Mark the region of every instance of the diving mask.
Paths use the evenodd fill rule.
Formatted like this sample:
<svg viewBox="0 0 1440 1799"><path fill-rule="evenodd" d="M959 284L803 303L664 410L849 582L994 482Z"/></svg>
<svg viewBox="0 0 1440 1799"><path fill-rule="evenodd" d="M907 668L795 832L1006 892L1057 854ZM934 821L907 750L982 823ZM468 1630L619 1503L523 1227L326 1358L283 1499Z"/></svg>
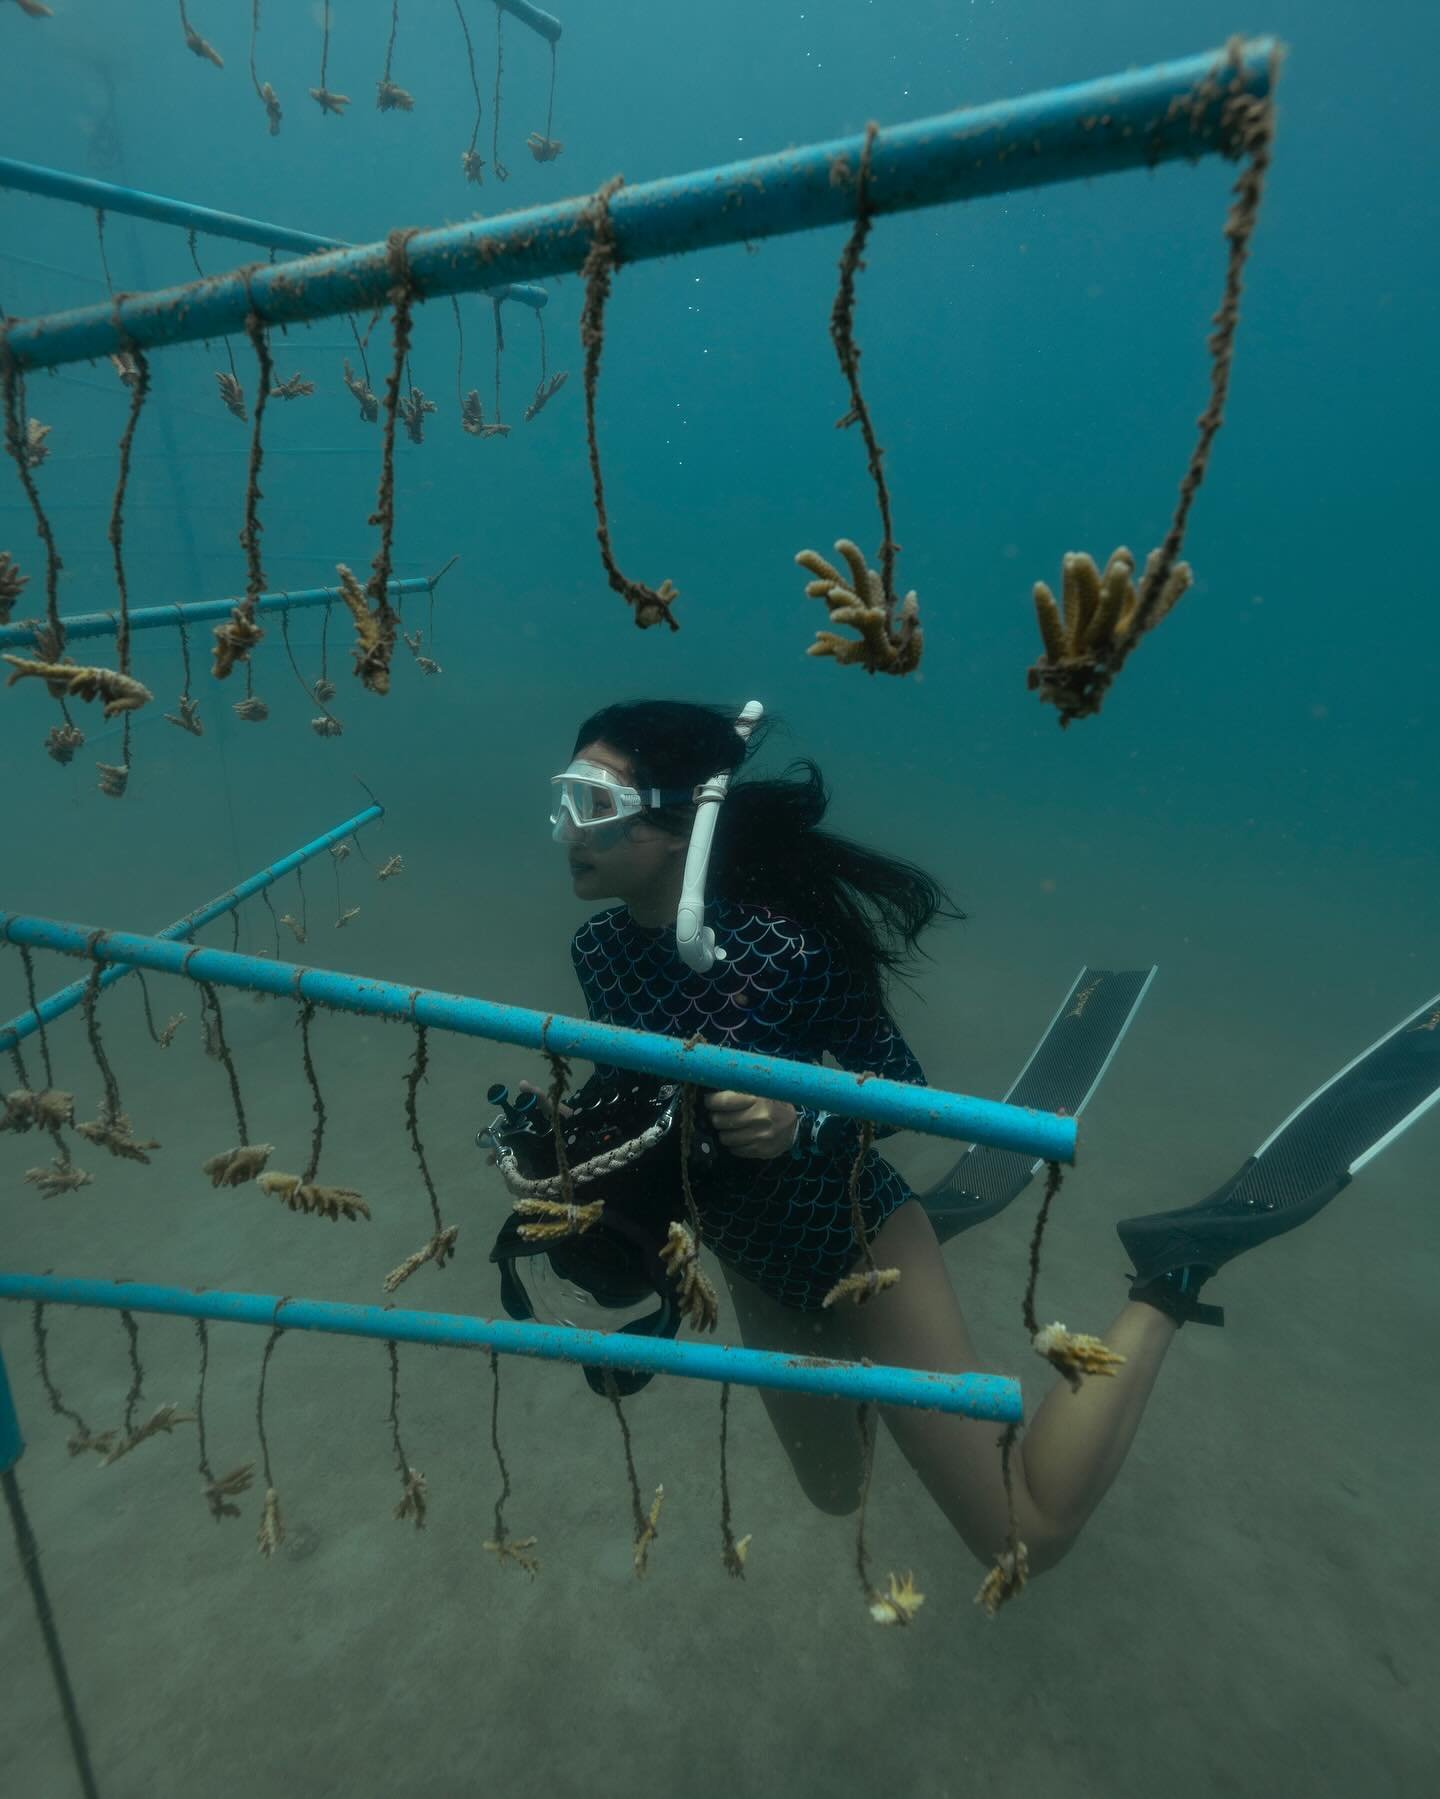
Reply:
<svg viewBox="0 0 1440 1799"><path fill-rule="evenodd" d="M550 816L554 842L589 843L602 848L620 840L631 822L645 810L691 804L695 796L694 789L638 789L623 782L610 768L578 758L563 773L552 778L551 787L556 790L555 807Z"/></svg>

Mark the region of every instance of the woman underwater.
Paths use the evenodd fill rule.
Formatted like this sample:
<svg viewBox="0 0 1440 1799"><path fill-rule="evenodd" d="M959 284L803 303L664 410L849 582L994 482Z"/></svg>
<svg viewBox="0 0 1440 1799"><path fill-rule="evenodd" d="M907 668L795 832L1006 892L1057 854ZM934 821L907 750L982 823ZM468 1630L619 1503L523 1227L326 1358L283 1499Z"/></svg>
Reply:
<svg viewBox="0 0 1440 1799"><path fill-rule="evenodd" d="M571 948L590 1017L637 1029L815 1063L828 1053L843 1068L921 1084L925 1075L886 1009L886 981L913 961L922 933L938 918L960 917L941 887L920 869L820 830L828 800L817 769L806 762L789 779L741 781L731 787L717 818L705 917L715 934L716 965L701 973L678 954L675 928L698 785L743 763L748 746L728 711L676 701L610 705L580 726L570 766L556 781L555 839L565 847L576 897L620 902L588 919ZM944 1371L983 1370L924 1205L873 1148L860 1169L858 1196L875 1264L900 1271L899 1283L866 1305L821 1309L825 1295L858 1261L848 1186L861 1141L858 1121L739 1092L707 1092L704 1115L728 1158L695 1192L705 1243L720 1260L745 1342L753 1347ZM1121 1230L1139 1272L1103 1343L1123 1361L1111 1377L1054 1386L1031 1418L1011 1462L1016 1520L1032 1574L1063 1558L1121 1469L1169 1345L1185 1320L1219 1321L1196 1297L1201 1282L1232 1255L1313 1215L1344 1182L1344 1173L1315 1187L1311 1154L1306 1192L1243 1196L1235 1183L1191 1210L1133 1222L1141 1249ZM995 1425L897 1407L881 1412L896 1443L970 1551L988 1567L1008 1540L1009 1516ZM826 1512L850 1512L860 1501L862 1450L851 1407L762 1389L767 1411L806 1495ZM1435 1078L1435 1031L1417 1053L1411 1022L1369 1052L1386 1093L1378 1115L1362 1120L1374 1142ZM1303 1122L1337 1085L1329 1083L1292 1122Z"/></svg>

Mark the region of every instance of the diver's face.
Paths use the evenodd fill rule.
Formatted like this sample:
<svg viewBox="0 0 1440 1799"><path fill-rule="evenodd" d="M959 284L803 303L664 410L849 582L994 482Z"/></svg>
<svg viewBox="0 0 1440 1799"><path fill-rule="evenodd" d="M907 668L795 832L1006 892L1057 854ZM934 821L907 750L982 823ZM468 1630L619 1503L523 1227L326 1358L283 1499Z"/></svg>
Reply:
<svg viewBox="0 0 1440 1799"><path fill-rule="evenodd" d="M640 816L614 825L590 827L564 845L575 895L584 900L611 898L626 902L639 916L648 911L674 911L670 895L682 876L686 839L658 829ZM606 767L627 785L634 785L633 760L601 740L587 744L578 752L579 758Z"/></svg>

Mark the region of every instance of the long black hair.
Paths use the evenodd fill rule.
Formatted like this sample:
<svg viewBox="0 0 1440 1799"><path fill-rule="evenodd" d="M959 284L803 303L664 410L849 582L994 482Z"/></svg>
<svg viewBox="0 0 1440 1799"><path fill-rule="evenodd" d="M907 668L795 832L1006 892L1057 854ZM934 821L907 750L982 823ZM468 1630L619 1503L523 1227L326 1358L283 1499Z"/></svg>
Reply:
<svg viewBox="0 0 1440 1799"><path fill-rule="evenodd" d="M937 879L907 860L891 857L820 828L830 798L817 765L805 758L789 766L782 778L734 781L719 814L711 858L710 891L717 896L767 907L824 936L878 1001L883 999L888 977L906 970L920 953L919 937L938 918L964 918ZM600 740L632 758L637 786L666 788L693 787L719 771L736 772L765 733L766 721L744 743L733 726L739 709L661 700L615 704L594 713L578 729L574 751ZM681 807L648 813L650 823L679 835L689 834L694 809Z"/></svg>

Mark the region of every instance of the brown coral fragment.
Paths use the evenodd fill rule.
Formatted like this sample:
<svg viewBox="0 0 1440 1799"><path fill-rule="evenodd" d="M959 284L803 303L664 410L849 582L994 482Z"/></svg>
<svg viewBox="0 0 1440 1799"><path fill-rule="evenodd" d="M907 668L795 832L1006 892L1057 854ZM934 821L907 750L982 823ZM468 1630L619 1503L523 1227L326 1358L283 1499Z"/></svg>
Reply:
<svg viewBox="0 0 1440 1799"><path fill-rule="evenodd" d="M188 695L182 695L177 704L178 708L175 714L167 713L163 715L166 721L190 734L198 736L203 736L203 726L200 720L198 702Z"/></svg>
<svg viewBox="0 0 1440 1799"><path fill-rule="evenodd" d="M54 1197L75 1191L92 1181L92 1176L65 1158L56 1157L48 1167L38 1167L27 1169L24 1177L27 1183L36 1186L44 1197Z"/></svg>
<svg viewBox="0 0 1440 1799"><path fill-rule="evenodd" d="M266 111L269 134L275 137L280 133L283 114L278 98L271 84L267 81L260 85L259 94Z"/></svg>
<svg viewBox="0 0 1440 1799"><path fill-rule="evenodd" d="M376 423L379 411L379 401L364 379L356 375L346 358L343 367L343 379L348 390L359 405L362 419L366 423Z"/></svg>
<svg viewBox="0 0 1440 1799"><path fill-rule="evenodd" d="M264 1169L269 1156L274 1151L271 1144L242 1145L208 1158L202 1165L202 1170L210 1179L213 1188L235 1188L254 1180Z"/></svg>
<svg viewBox="0 0 1440 1799"><path fill-rule="evenodd" d="M604 1213L604 1201L576 1204L531 1197L516 1199L513 1209L518 1216L528 1221L518 1226L518 1235L526 1242L550 1241L581 1235L600 1221Z"/></svg>
<svg viewBox="0 0 1440 1799"><path fill-rule="evenodd" d="M343 726L339 720L327 713L316 716L310 720L310 727L315 734L323 738L334 738L343 734Z"/></svg>
<svg viewBox="0 0 1440 1799"><path fill-rule="evenodd" d="M417 445L423 443L423 424L425 416L438 411L436 403L426 397L420 388L412 386L398 404L398 410L410 440Z"/></svg>
<svg viewBox="0 0 1440 1799"><path fill-rule="evenodd" d="M155 1435L172 1433L176 1425L196 1421L196 1413L183 1411L172 1402L160 1406L144 1424L114 1444L102 1458L102 1466L109 1466Z"/></svg>
<svg viewBox="0 0 1440 1799"><path fill-rule="evenodd" d="M280 915L280 922L288 927L298 943L303 944L306 940L306 932L304 926L292 914L288 913Z"/></svg>
<svg viewBox="0 0 1440 1799"><path fill-rule="evenodd" d="M53 428L32 417L28 419L21 452L25 466L32 469L40 466L48 459L49 447L46 441Z"/></svg>
<svg viewBox="0 0 1440 1799"><path fill-rule="evenodd" d="M538 132L531 132L526 139L526 145L537 162L544 163L554 161L563 151L563 142L552 139Z"/></svg>
<svg viewBox="0 0 1440 1799"><path fill-rule="evenodd" d="M112 1110L105 1104L95 1120L77 1124L74 1129L89 1142L104 1148L116 1157L148 1164L151 1159L146 1152L161 1147L157 1140L140 1140L134 1137L130 1120L126 1114Z"/></svg>
<svg viewBox="0 0 1440 1799"><path fill-rule="evenodd" d="M424 1474L407 1465L404 1471L402 1497L394 1508L393 1515L398 1521L413 1519L417 1529L424 1529L426 1521L428 1487Z"/></svg>
<svg viewBox="0 0 1440 1799"><path fill-rule="evenodd" d="M16 602L30 578L23 574L8 551L0 551L0 625L8 623Z"/></svg>
<svg viewBox="0 0 1440 1799"><path fill-rule="evenodd" d="M881 1292L898 1284L901 1272L895 1268L882 1268L871 1266L843 1278L830 1289L822 1300L822 1308L827 1309L844 1298L852 1299L857 1306L867 1303Z"/></svg>
<svg viewBox="0 0 1440 1799"><path fill-rule="evenodd" d="M60 765L68 765L85 742L84 734L79 728L68 722L51 728L46 737L44 746L47 754Z"/></svg>
<svg viewBox="0 0 1440 1799"><path fill-rule="evenodd" d="M308 89L310 96L320 107L323 114L332 114L343 117L345 107L351 102L349 96L330 90L324 85Z"/></svg>
<svg viewBox="0 0 1440 1799"><path fill-rule="evenodd" d="M220 70L224 68L223 59L213 46L196 31L190 23L184 1L180 2L180 15L186 46L196 57L207 61Z"/></svg>
<svg viewBox="0 0 1440 1799"><path fill-rule="evenodd" d="M701 1268L698 1245L690 1229L684 1223L672 1222L668 1228L667 1240L660 1252L661 1260L668 1274L677 1285L680 1311L695 1330L702 1332L714 1331L718 1326L719 1306L715 1290Z"/></svg>
<svg viewBox="0 0 1440 1799"><path fill-rule="evenodd" d="M288 401L300 397L307 397L314 394L316 390L315 383L305 378L301 373L297 372L272 386L269 391L271 398L277 398Z"/></svg>
<svg viewBox="0 0 1440 1799"><path fill-rule="evenodd" d="M72 1094L54 1089L32 1090L21 1088L2 1097L3 1110L0 1114L0 1131L9 1130L21 1135L34 1128L53 1132L64 1126L74 1126L74 1099Z"/></svg>
<svg viewBox="0 0 1440 1799"><path fill-rule="evenodd" d="M217 1521L224 1516L240 1517L240 1508L229 1501L247 1491L253 1483L255 1465L246 1462L223 1475L206 1481L203 1492L212 1515Z"/></svg>
<svg viewBox="0 0 1440 1799"><path fill-rule="evenodd" d="M237 605L228 621L213 628L215 644L211 671L217 679L226 679L237 664L248 660L250 650L264 638L264 631L246 611L243 605Z"/></svg>
<svg viewBox="0 0 1440 1799"><path fill-rule="evenodd" d="M258 1184L266 1193L283 1201L291 1210L323 1216L334 1222L343 1217L350 1220L362 1217L368 1220L372 1215L357 1190L307 1183L298 1175L276 1172L265 1172L258 1177Z"/></svg>
<svg viewBox="0 0 1440 1799"><path fill-rule="evenodd" d="M344 928L355 918L360 915L361 907L357 905L342 911L335 921L335 928Z"/></svg>
<svg viewBox="0 0 1440 1799"><path fill-rule="evenodd" d="M257 696L250 695L232 705L232 710L237 718L243 722L265 722L271 716L268 704Z"/></svg>
<svg viewBox="0 0 1440 1799"><path fill-rule="evenodd" d="M483 185L484 160L474 148L469 148L461 153L462 173L467 181L476 185Z"/></svg>
<svg viewBox="0 0 1440 1799"><path fill-rule="evenodd" d="M806 549L796 554L795 562L815 577L805 586L808 597L825 599L832 625L846 626L858 633L854 639L844 638L831 631L818 631L808 655L833 658L842 665L862 665L868 673L908 674L918 667L924 650L917 595L912 589L896 609L887 603L881 573L867 567L861 552L851 540L836 540L835 549L848 565L849 579L817 552Z"/></svg>
<svg viewBox="0 0 1440 1799"><path fill-rule="evenodd" d="M341 564L336 567L340 582L340 596L355 622L356 640L353 650L356 671L366 689L383 695L389 692L390 668L394 645L395 623L387 608L378 607L372 613L364 592L354 574L346 565Z"/></svg>
<svg viewBox="0 0 1440 1799"><path fill-rule="evenodd" d="M1086 1374L1112 1377L1126 1361L1126 1356L1113 1351L1098 1338L1092 1335L1070 1332L1058 1321L1042 1328L1033 1338L1033 1348L1063 1375L1073 1391L1078 1391Z"/></svg>
<svg viewBox="0 0 1440 1799"><path fill-rule="evenodd" d="M118 798L123 797L126 790L130 771L127 764L111 765L97 762L96 767L98 791L105 797Z"/></svg>
<svg viewBox="0 0 1440 1799"><path fill-rule="evenodd" d="M414 106L413 94L386 77L377 82L376 106L379 111L386 112L394 110L412 111Z"/></svg>
<svg viewBox="0 0 1440 1799"><path fill-rule="evenodd" d="M879 1624L906 1626L913 1622L926 1597L915 1586L913 1574L909 1572L899 1578L893 1572L889 1574L887 1590L882 1594L878 1589L872 1593L869 1607L871 1619Z"/></svg>
<svg viewBox="0 0 1440 1799"><path fill-rule="evenodd" d="M421 1249L411 1254L385 1277L382 1289L387 1293L392 1293L422 1266L431 1261L439 1268L444 1267L454 1253L459 1227L451 1226L441 1230Z"/></svg>
<svg viewBox="0 0 1440 1799"><path fill-rule="evenodd" d="M261 1554L268 1559L280 1548L284 1541L285 1533L277 1492L273 1487L267 1487L260 1525L257 1534L257 1544Z"/></svg>
<svg viewBox="0 0 1440 1799"><path fill-rule="evenodd" d="M538 382L533 398L523 414L525 422L531 422L569 379L569 371L561 371Z"/></svg>
<svg viewBox="0 0 1440 1799"><path fill-rule="evenodd" d="M214 374L222 401L229 412L242 422L247 422L248 416L245 404L243 390L237 377L229 371L215 370Z"/></svg>
<svg viewBox="0 0 1440 1799"><path fill-rule="evenodd" d="M636 1539L633 1555L633 1564L637 1578L644 1578L648 1568L648 1554L651 1546L658 1536L658 1524L663 1502L665 1490L663 1484L657 1486L651 1505Z"/></svg>
<svg viewBox="0 0 1440 1799"><path fill-rule="evenodd" d="M541 1565L539 1558L527 1553L537 1545L539 1539L534 1536L515 1539L502 1535L499 1539L488 1539L483 1542L483 1548L496 1556L502 1568L507 1561L514 1563L533 1579L539 1572Z"/></svg>
<svg viewBox="0 0 1440 1799"><path fill-rule="evenodd" d="M66 661L41 661L7 654L2 658L15 671L7 678L7 687L27 678L43 678L52 697L90 702L98 698L104 701L103 713L106 718L137 710L153 699L152 693L139 682L128 675L99 667L79 665Z"/></svg>
<svg viewBox="0 0 1440 1799"><path fill-rule="evenodd" d="M1116 664L1132 648L1140 600L1134 580L1134 556L1124 545L1114 550L1102 574L1088 553L1067 553L1062 560L1061 597L1059 603L1046 583L1036 582L1033 593L1044 653L1028 670L1027 686L1060 711L1062 726L1098 711ZM1177 562L1171 570L1144 629L1150 629L1171 610L1194 582L1189 563ZM1161 551L1151 551L1141 587L1151 585Z"/></svg>
<svg viewBox="0 0 1440 1799"><path fill-rule="evenodd" d="M404 872L403 858L397 854L390 857L377 871L376 878L382 882L396 877Z"/></svg>
<svg viewBox="0 0 1440 1799"><path fill-rule="evenodd" d="M67 1440L67 1450L72 1458L87 1452L92 1452L105 1456L117 1440L118 1432L112 1428L97 1433L90 1430L88 1426L81 1424Z"/></svg>
<svg viewBox="0 0 1440 1799"><path fill-rule="evenodd" d="M1003 1605L1022 1591L1028 1579L1028 1553L1024 1544L1020 1543L1013 1552L1007 1549L997 1556L995 1564L982 1581L974 1602L982 1607L988 1617L994 1617Z"/></svg>

